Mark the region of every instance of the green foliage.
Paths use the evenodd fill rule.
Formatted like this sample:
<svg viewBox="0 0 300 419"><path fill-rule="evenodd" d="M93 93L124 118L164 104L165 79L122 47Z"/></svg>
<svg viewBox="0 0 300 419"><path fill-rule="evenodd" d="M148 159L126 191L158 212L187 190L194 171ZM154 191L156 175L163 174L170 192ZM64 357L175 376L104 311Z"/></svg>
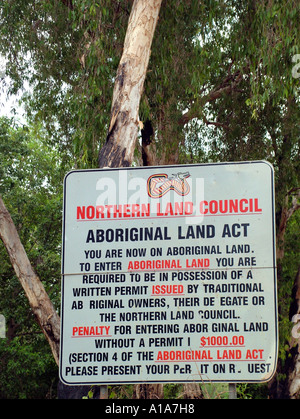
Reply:
<svg viewBox="0 0 300 419"><path fill-rule="evenodd" d="M40 129L14 126L13 121L5 118L0 118L0 193L14 221L30 261L43 283L50 297L58 310L60 305L60 266L62 181L67 165L62 168L60 156L55 148L49 147L46 134ZM1 359L0 376L1 385L0 398L43 398L56 396L57 368L48 344L32 313L23 290L13 270L4 246L0 242L0 276L1 280L0 295L0 312L5 316L7 329L5 339L0 339L0 355Z"/></svg>
<svg viewBox="0 0 300 419"><path fill-rule="evenodd" d="M36 399L53 398L56 396L57 374L57 368L52 355L42 333L36 331L36 335L32 338L33 331L30 331L29 337L23 336L15 337L11 342L6 339L0 339L0 346L1 359L0 378L1 382L0 395L0 399Z"/></svg>
<svg viewBox="0 0 300 419"><path fill-rule="evenodd" d="M7 73L12 79L11 92L17 91L27 79L32 89L25 97L28 114L32 120L43 122L53 138L62 146L67 147L77 158L77 166L92 167L96 165L99 145L103 144L108 124L114 76L121 54L131 1L120 2L107 0L98 1L92 0L80 0L74 9L68 9L62 1L26 0L18 0L12 5L10 1L2 1L0 18L1 24L1 41L0 52L8 58Z"/></svg>
<svg viewBox="0 0 300 419"><path fill-rule="evenodd" d="M268 385L266 384L256 384L240 383L242 384L237 384L237 398L240 399L267 399L268 397Z"/></svg>
<svg viewBox="0 0 300 419"><path fill-rule="evenodd" d="M133 398L134 386L129 384L130 385L116 385L108 386L109 398L110 399L131 399Z"/></svg>
<svg viewBox="0 0 300 419"><path fill-rule="evenodd" d="M61 225L62 180L67 166L63 168L60 165L60 157L57 151L47 146L47 139L41 130L37 136L36 129L32 131L28 128L11 128L12 122L2 118L0 122L1 129L0 158L1 173L0 184L0 192L12 216L30 260L39 275L47 280L46 289L51 292L51 285L57 283L60 263L60 238L59 233ZM58 304L58 295L55 296Z"/></svg>
<svg viewBox="0 0 300 419"><path fill-rule="evenodd" d="M164 385L164 398L167 399L173 399L180 398L180 394L182 393L182 384L177 384L179 383L174 384L170 383Z"/></svg>
<svg viewBox="0 0 300 419"><path fill-rule="evenodd" d="M280 285L278 289L279 320L280 334L279 357L282 364L285 364L288 353L289 343L291 336L291 330L293 326L291 320L296 311L291 311L292 303L292 290L295 278L299 265L300 243L299 244L300 226L300 214L298 210L290 220L287 227L285 245L285 256L282 262L281 270Z"/></svg>
<svg viewBox="0 0 300 419"><path fill-rule="evenodd" d="M174 0L163 3L158 24L153 42L151 56L140 111L140 120L150 119L155 130L158 153L184 160L182 153L178 156L178 144L184 144L187 129L181 121L183 111L191 110L199 120L211 120L211 108L204 106L208 99L207 95L222 84L228 75L241 71L244 76L244 85L233 100L249 108L250 117L259 117L258 113L268 102L274 106L296 94L299 84L292 74L292 56L298 52L299 38L299 23L297 17L298 1L279 0L255 2L246 0L220 2L216 0L195 0L181 1ZM126 28L132 2L128 0L80 0L68 8L63 1L25 0L10 1L6 0L0 5L1 39L0 52L8 58L7 74L11 77L13 92L20 88L26 79L30 82L31 90L26 99L28 113L32 119L43 122L57 143L75 153L77 167L93 167L97 165L97 155L100 147L105 141L109 121L113 85L117 67L122 51ZM228 102L226 115L218 115L220 123L226 125L232 105ZM239 119L230 119L233 132L240 136L238 125ZM203 129L198 127L198 138L204 135ZM242 119L247 124L250 118Z"/></svg>

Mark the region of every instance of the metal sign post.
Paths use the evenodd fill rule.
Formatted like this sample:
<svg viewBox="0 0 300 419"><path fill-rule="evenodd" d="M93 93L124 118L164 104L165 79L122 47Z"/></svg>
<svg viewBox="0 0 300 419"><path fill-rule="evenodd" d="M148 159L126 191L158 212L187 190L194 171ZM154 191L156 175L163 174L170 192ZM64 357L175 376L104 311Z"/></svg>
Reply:
<svg viewBox="0 0 300 419"><path fill-rule="evenodd" d="M108 399L108 386L106 385L101 385L100 388L100 394L99 398L102 399Z"/></svg>
<svg viewBox="0 0 300 419"><path fill-rule="evenodd" d="M66 175L64 186L60 376L62 381L69 385L90 384L101 385L133 383L204 382L265 382L270 380L276 368L277 356L277 321L273 168L268 162L251 162L74 171Z"/></svg>
<svg viewBox="0 0 300 419"><path fill-rule="evenodd" d="M234 383L229 383L229 399L237 399L237 393L236 384Z"/></svg>

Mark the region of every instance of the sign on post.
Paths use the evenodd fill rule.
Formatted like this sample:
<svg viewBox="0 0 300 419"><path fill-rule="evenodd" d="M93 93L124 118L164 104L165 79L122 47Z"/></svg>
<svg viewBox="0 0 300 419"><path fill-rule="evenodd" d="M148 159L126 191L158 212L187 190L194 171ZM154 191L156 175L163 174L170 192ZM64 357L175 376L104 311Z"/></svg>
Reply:
<svg viewBox="0 0 300 419"><path fill-rule="evenodd" d="M277 321L273 170L271 165L264 161L250 162L73 171L66 175L64 186L61 331L60 378L66 385L87 384L190 382L264 382L269 380L275 371L277 358Z"/></svg>

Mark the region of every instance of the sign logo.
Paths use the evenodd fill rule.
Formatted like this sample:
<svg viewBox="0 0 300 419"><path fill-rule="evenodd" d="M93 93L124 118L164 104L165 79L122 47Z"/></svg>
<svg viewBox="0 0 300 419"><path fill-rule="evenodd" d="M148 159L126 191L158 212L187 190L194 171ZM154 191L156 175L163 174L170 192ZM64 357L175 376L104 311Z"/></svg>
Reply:
<svg viewBox="0 0 300 419"><path fill-rule="evenodd" d="M163 196L171 190L174 190L178 195L182 196L186 196L190 191L190 187L186 179L191 176L189 172L180 172L169 176L166 174L156 174L149 177L147 181L147 187L148 195L152 198L159 198Z"/></svg>

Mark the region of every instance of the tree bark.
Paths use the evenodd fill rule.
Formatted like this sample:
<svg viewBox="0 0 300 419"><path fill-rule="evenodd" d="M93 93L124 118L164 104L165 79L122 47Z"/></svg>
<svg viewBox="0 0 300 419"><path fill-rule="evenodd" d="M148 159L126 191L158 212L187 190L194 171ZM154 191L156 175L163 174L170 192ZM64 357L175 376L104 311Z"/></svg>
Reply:
<svg viewBox="0 0 300 419"><path fill-rule="evenodd" d="M9 213L5 206L0 196L0 237L4 244L9 255L12 265L29 301L31 307L41 328L49 343L55 360L58 365L59 361L60 322L58 315L55 310L53 305L47 294L41 281L34 271L32 267L19 237L17 230Z"/></svg>
<svg viewBox="0 0 300 419"><path fill-rule="evenodd" d="M139 106L150 56L152 40L157 23L162 0L135 0L132 9L130 16L124 44L123 54L119 64L114 87L110 125L105 145L102 148L99 153L99 167L128 167L132 164L136 144L139 122L138 114L139 110ZM163 398L163 385L135 385L135 398L144 399ZM151 163L149 160L146 164L153 163L154 159ZM144 137L145 129L142 135ZM145 159L144 153L142 158Z"/></svg>
<svg viewBox="0 0 300 419"><path fill-rule="evenodd" d="M299 204L300 196L300 188L294 188L286 195L284 204L281 212L277 235L276 238L277 260L280 261L284 258L285 239L285 235L288 221L291 217L300 207L300 202ZM292 202L290 206L289 203L290 197L292 197Z"/></svg>
<svg viewBox="0 0 300 419"><path fill-rule="evenodd" d="M185 383L183 386L183 393L182 397L185 399L204 399L204 397L201 389L199 383Z"/></svg>
<svg viewBox="0 0 300 419"><path fill-rule="evenodd" d="M157 22L162 0L135 0L132 7L125 39L123 53L118 68L114 88L111 115L111 119L106 142L100 151L98 161L100 167L128 167L132 163L138 130L138 118L139 106L150 55L152 41Z"/></svg>
<svg viewBox="0 0 300 419"><path fill-rule="evenodd" d="M99 153L98 162L99 167L126 167L130 166L133 160L138 131L139 121L139 106L142 93L151 51L151 46L153 37L157 23L162 0L135 0L131 12L125 39L123 53L118 68L114 88L110 124L106 141ZM150 387L141 385L135 385L135 398L163 398L163 385L154 385Z"/></svg>
<svg viewBox="0 0 300 419"><path fill-rule="evenodd" d="M133 398L136 399L163 399L164 395L163 384L138 384L134 386L134 394Z"/></svg>

